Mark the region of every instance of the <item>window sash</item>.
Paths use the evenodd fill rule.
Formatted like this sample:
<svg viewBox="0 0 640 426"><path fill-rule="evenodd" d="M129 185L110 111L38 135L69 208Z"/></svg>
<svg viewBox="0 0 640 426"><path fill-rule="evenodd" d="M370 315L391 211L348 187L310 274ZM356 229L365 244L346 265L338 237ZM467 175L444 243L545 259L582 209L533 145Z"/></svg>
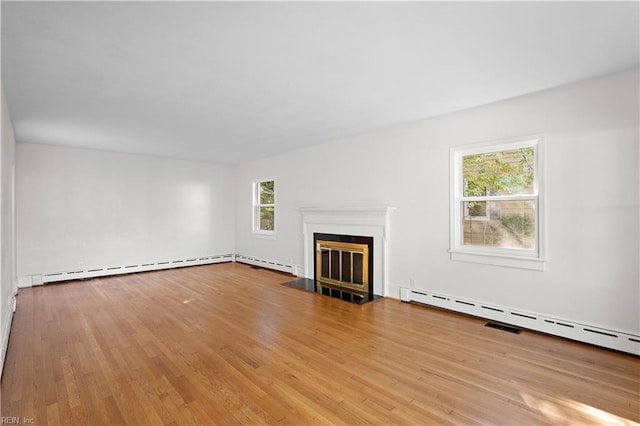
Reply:
<svg viewBox="0 0 640 426"><path fill-rule="evenodd" d="M534 211L533 220L533 226L534 246L530 248L496 247L468 244L464 244L464 227L463 225L465 220L482 220L481 217L487 217L487 221L489 216L466 216L464 210L464 204L468 200L459 200L458 207L459 212L457 228L459 234L456 249L462 251L477 251L489 253L497 253L512 255L522 255L528 257L539 257L540 236L539 221L539 206L538 197L522 197L514 200L511 199L499 201L533 201L533 207ZM472 200L475 201L496 201L495 198L486 200Z"/></svg>
<svg viewBox="0 0 640 426"><path fill-rule="evenodd" d="M540 208L541 202L539 193L541 178L540 137L533 137L512 142L489 144L468 148L452 149L452 231L451 252L473 253L516 258L520 257L536 259L542 259L542 246L541 213ZM506 248L464 244L464 230L463 223L465 219L464 202L497 202L500 201L532 201L535 212L533 216L534 236L534 247L530 249L524 248ZM465 156L506 151L528 147L533 148L534 156L534 169L533 192L529 194L470 196L464 196L464 179L463 160ZM466 218L475 218L473 215Z"/></svg>
<svg viewBox="0 0 640 426"><path fill-rule="evenodd" d="M262 232L271 233L275 232L275 207L267 205L260 206L256 206L254 212L255 218L255 231ZM272 216L271 220L273 229L267 229L262 227L262 211L265 209L271 209Z"/></svg>
<svg viewBox="0 0 640 426"><path fill-rule="evenodd" d="M275 188L274 191L274 202L262 204L260 202L261 196L260 198L261 185L266 182L274 181L274 189L275 187L275 179L263 179L254 181L253 199L253 232L260 234L275 234L275 230L276 226L275 221L276 210L275 195ZM261 210L267 208L273 208L273 229L262 229Z"/></svg>

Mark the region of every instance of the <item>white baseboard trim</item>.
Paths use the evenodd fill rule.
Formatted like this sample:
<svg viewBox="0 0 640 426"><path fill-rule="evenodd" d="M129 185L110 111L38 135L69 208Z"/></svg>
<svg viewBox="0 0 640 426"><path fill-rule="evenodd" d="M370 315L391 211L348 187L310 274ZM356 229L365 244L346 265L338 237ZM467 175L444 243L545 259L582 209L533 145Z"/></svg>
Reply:
<svg viewBox="0 0 640 426"><path fill-rule="evenodd" d="M181 267L193 266L229 262L234 261L234 254L219 255L172 260L147 263L119 265L115 265L104 267L96 267L83 270L52 272L40 274L26 275L18 277L18 287L22 288L49 283L70 280L99 277L104 276L169 269Z"/></svg>
<svg viewBox="0 0 640 426"><path fill-rule="evenodd" d="M56 282L122 274L151 271L201 265L229 262L238 262L275 270L299 276L302 270L302 266L286 264L282 262L264 259L253 256L249 256L237 254L224 254L219 255L181 259L149 263L131 264L89 268L83 270L61 271L51 272L40 274L24 275L18 277L18 287L23 288Z"/></svg>
<svg viewBox="0 0 640 426"><path fill-rule="evenodd" d="M235 261L241 263L262 267L279 271L291 274L293 274L301 267L297 266L288 264L282 262L264 259L253 256L249 256L240 254L235 254Z"/></svg>
<svg viewBox="0 0 640 426"><path fill-rule="evenodd" d="M416 302L470 315L566 338L640 356L640 336L632 332L608 329L603 327L552 317L502 306L488 304L481 302L423 290L401 288L401 300L409 302Z"/></svg>
<svg viewBox="0 0 640 426"><path fill-rule="evenodd" d="M2 340L0 343L0 379L2 376L8 346L15 305L15 296L14 294L10 308L12 309L6 309L6 313L2 321Z"/></svg>

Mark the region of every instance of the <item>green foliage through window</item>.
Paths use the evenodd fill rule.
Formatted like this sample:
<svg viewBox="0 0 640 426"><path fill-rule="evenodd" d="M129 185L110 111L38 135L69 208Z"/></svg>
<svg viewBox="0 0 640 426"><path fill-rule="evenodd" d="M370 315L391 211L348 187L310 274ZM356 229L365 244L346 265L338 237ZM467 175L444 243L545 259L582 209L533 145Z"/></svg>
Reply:
<svg viewBox="0 0 640 426"><path fill-rule="evenodd" d="M256 192L255 197L255 229L259 231L275 231L275 181L273 180L257 182L255 188Z"/></svg>
<svg viewBox="0 0 640 426"><path fill-rule="evenodd" d="M275 181L265 181L259 183L259 190L260 204L274 204L275 188Z"/></svg>
<svg viewBox="0 0 640 426"><path fill-rule="evenodd" d="M520 147L465 155L462 156L462 197L467 199L462 201L462 241L464 245L508 248L535 249L535 190L534 186L535 160L535 151L533 146Z"/></svg>
<svg viewBox="0 0 640 426"><path fill-rule="evenodd" d="M464 197L477 196L488 196L533 194L534 169L533 162L534 151L533 147L463 156Z"/></svg>

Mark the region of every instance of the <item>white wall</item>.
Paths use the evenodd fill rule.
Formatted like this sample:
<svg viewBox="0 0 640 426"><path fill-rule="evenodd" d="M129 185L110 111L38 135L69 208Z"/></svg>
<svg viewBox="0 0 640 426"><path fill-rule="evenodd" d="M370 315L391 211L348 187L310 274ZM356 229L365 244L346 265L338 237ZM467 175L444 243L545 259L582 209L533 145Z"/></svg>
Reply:
<svg viewBox="0 0 640 426"><path fill-rule="evenodd" d="M304 206L394 206L398 209L392 214L389 271L391 296L399 297L399 287L408 287L410 278L416 279L416 288L520 309L541 314L638 334L640 329L639 302L639 183L638 70L592 80L401 126L373 132L241 165L237 169L236 252L297 265L304 264L300 214L294 209ZM543 133L545 151L548 261L544 272L456 262L449 259L449 151L452 146ZM260 176L275 176L277 184L277 236L275 240L254 237L251 233L251 181Z"/></svg>
<svg viewBox="0 0 640 426"><path fill-rule="evenodd" d="M234 212L233 167L206 163L22 143L17 143L17 175L16 179L18 220L17 229L18 277L75 270L158 262L234 253Z"/></svg>
<svg viewBox="0 0 640 426"><path fill-rule="evenodd" d="M0 328L1 335L0 346L0 376L4 364L13 312L13 303L17 290L17 283L15 271L15 236L14 227L15 223L14 186L15 140L12 126L4 94L3 87L0 91L1 103L1 121L0 170L0 259Z"/></svg>

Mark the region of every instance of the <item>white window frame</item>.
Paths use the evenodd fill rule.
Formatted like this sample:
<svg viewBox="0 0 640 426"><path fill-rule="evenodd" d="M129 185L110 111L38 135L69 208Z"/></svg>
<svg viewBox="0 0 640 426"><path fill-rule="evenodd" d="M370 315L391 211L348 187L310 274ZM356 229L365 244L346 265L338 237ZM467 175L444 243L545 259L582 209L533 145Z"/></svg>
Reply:
<svg viewBox="0 0 640 426"><path fill-rule="evenodd" d="M544 271L546 258L544 223L545 225L544 192L543 187L544 177L543 172L542 135L524 137L498 141L493 141L477 144L451 148L450 153L451 172L450 183L451 204L450 209L450 250L451 260ZM516 201L519 200L533 200L535 205L535 248L530 250L464 245L462 237L463 233L462 225L464 212L462 206L465 201ZM534 151L534 175L533 194L529 195L490 196L474 197L464 196L463 167L463 157L470 155L518 149L532 147Z"/></svg>
<svg viewBox="0 0 640 426"><path fill-rule="evenodd" d="M277 183L275 178L271 177L255 179L252 184L252 232L255 236L268 238L275 237L277 228L277 210L276 206L277 200ZM260 229L260 217L259 212L261 207L273 207L274 211L274 230L264 230ZM269 182L274 181L274 204L261 204L259 195L260 183Z"/></svg>

